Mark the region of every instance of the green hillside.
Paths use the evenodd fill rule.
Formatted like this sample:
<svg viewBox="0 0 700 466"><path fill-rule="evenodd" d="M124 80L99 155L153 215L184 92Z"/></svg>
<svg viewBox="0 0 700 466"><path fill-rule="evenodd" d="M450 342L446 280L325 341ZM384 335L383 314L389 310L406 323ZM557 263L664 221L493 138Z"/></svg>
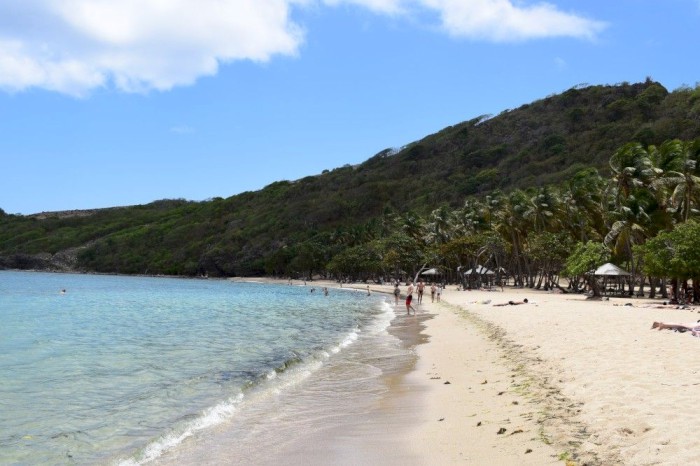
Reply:
<svg viewBox="0 0 700 466"><path fill-rule="evenodd" d="M609 161L615 152L629 142L638 142L645 148L675 139L690 141L700 137L700 88L685 88L670 92L650 79L645 83L578 87L493 116L482 116L457 124L399 149L385 149L358 166L346 166L294 181L278 181L259 191L200 202L164 200L140 206L23 216L0 213L0 268L79 270L112 273L228 276L274 274L349 273L342 261L351 249L362 246L367 260L364 270L377 274L390 273L430 255L424 243L414 257L398 259L406 240L426 237L436 211L465 214L465 204L493 202L514 192L535 193L573 181L583 169L596 169L587 176L611 177ZM585 234L588 238L606 236L602 228ZM423 230L412 233L411 222ZM350 261L360 267L358 256ZM391 253L397 255L389 267ZM486 221L482 214L476 223Z"/></svg>

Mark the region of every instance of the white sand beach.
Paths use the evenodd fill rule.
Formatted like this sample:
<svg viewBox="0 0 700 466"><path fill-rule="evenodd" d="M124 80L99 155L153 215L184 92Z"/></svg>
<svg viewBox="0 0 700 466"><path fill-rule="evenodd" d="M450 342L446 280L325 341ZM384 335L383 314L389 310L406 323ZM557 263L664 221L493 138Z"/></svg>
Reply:
<svg viewBox="0 0 700 466"><path fill-rule="evenodd" d="M651 330L653 321L695 322L700 316L695 309L647 308L661 300L612 298L604 301L588 300L582 295L507 288L503 291L458 291L456 286L447 286L440 303L431 303L429 293L418 307L418 320L422 317L428 342L417 346L418 361L414 370L392 384L391 402L383 406L381 415L405 426L400 440L383 428L387 423L375 423L377 428L364 431L365 441L385 464L474 464L525 465L563 464L572 465L670 465L699 463L692 444L700 423L694 412L694 401L700 387L700 376L692 361L700 338L669 330ZM528 297L529 304L499 307L492 304L523 300ZM364 439L352 438L352 445L361 451ZM389 292L391 287L372 285L374 291ZM396 309L397 315L406 313L402 302ZM382 437L391 448L381 452ZM405 454L395 455L397 447L405 450Z"/></svg>
<svg viewBox="0 0 700 466"><path fill-rule="evenodd" d="M424 440L418 444L425 455L441 457L444 464L468 461L472 464L547 464L569 460L571 464L677 465L698 463L697 454L692 446L700 421L694 414L694 404L700 383L700 376L692 361L700 340L687 333L651 330L652 321L693 322L700 318L696 310L644 308L657 300L612 298L608 301L593 301L579 295L507 289L503 292L456 291L456 287L449 287L443 295L443 305L424 305L424 310L437 315L426 323L430 343L418 347L419 367L413 377L439 377L454 382L448 388L435 383L428 395L425 418L416 435ZM492 304L529 298L530 304L498 307ZM443 417L443 423L430 422ZM507 431L497 434L501 427Z"/></svg>

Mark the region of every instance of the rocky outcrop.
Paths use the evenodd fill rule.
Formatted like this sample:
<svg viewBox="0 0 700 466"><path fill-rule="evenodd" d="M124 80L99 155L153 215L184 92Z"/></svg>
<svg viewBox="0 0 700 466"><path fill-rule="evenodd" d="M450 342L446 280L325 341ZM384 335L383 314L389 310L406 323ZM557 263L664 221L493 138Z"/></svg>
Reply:
<svg viewBox="0 0 700 466"><path fill-rule="evenodd" d="M73 248L53 254L47 253L42 253L33 255L17 253L5 256L0 256L0 269L29 270L58 271L67 272L76 271L80 271L78 264L78 252L86 246L77 248Z"/></svg>

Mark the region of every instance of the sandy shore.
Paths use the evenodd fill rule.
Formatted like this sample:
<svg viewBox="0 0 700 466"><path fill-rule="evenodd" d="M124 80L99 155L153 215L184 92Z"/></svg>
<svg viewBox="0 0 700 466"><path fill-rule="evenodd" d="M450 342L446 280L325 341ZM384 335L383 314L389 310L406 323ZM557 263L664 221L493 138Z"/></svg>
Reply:
<svg viewBox="0 0 700 466"><path fill-rule="evenodd" d="M384 452L384 464L501 464L505 465L586 464L659 465L691 464L699 462L691 446L700 423L695 415L693 402L700 386L700 375L692 362L699 340L689 333L651 330L652 321L693 322L700 318L696 310L659 309L643 307L659 301L613 298L608 301L587 301L584 296L508 288L504 291L459 291L452 285L444 291L441 303L431 303L429 293L418 310L428 342L417 346L418 360L415 369L393 385L394 395L384 409L393 410L396 418L410 425L399 445L393 437L392 448L402 447L407 453L395 462L391 451ZM498 307L492 304L529 298L530 304ZM387 431L367 432L367 442L374 445ZM390 292L390 287L371 286L374 291ZM354 446L361 448L361 440L353 439ZM396 313L406 312L401 304Z"/></svg>
<svg viewBox="0 0 700 466"><path fill-rule="evenodd" d="M527 291L485 292L448 291L444 300L459 308L439 307L436 321L452 319L455 314L471 328L475 328L499 349L502 367L517 375L505 392L532 406L534 424L541 427L541 438L546 440L559 458L570 458L577 464L623 464L634 465L699 463L691 446L700 422L693 412L693 402L700 386L700 376L692 361L700 340L687 333L651 330L652 321L693 322L700 318L696 310L647 308L651 300L613 299L606 301L590 301L579 295ZM496 307L493 303L526 298L532 302L528 305ZM440 326L427 325L433 343L441 338ZM431 343L422 348L427 358L434 352ZM437 362L448 356L435 353ZM491 304L479 304L491 299ZM492 405L497 398L492 395Z"/></svg>

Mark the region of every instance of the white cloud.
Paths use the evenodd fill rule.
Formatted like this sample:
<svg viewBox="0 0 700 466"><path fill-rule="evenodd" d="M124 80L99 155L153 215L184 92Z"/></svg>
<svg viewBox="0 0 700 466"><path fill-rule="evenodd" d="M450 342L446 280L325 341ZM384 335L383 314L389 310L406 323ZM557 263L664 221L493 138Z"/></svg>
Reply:
<svg viewBox="0 0 700 466"><path fill-rule="evenodd" d="M393 14L405 12L405 8L406 0L324 0L324 3L330 6L336 6L342 4L351 4L366 8L376 13Z"/></svg>
<svg viewBox="0 0 700 466"><path fill-rule="evenodd" d="M198 78L216 74L221 64L237 60L266 61L276 55L296 55L304 38L302 27L290 19L293 7L350 4L378 14L416 16L425 11L438 15L443 29L452 36L491 41L515 41L547 37L593 38L606 25L571 13L567 13L548 3L523 4L521 0L23 0L0 2L0 89L14 92L36 87L77 96L87 95L95 88L113 86L124 92L143 92L151 90L168 90L176 86L193 84Z"/></svg>
<svg viewBox="0 0 700 466"><path fill-rule="evenodd" d="M441 19L443 29L452 36L499 42L509 42L550 37L568 37L592 39L605 27L604 23L586 18L582 16L562 11L550 3L514 0L324 0L328 5L349 4L363 6L375 12L392 14L414 12L421 8L438 14Z"/></svg>
<svg viewBox="0 0 700 466"><path fill-rule="evenodd" d="M300 0L52 0L25 0L21 2L3 2L0 6L0 87L11 92L38 87L74 95L84 95L94 88L112 83L120 90L130 92L154 89L167 90L175 86L192 84L198 77L215 74L220 63L236 60L266 61L276 54L295 55L303 39L302 29L290 19L290 8Z"/></svg>
<svg viewBox="0 0 700 466"><path fill-rule="evenodd" d="M536 3L528 5L510 0L420 0L424 5L437 11L441 18L443 28L453 36L502 42L508 42L550 37L570 37L592 39L605 27L604 23L588 19L578 15L561 11L554 5L547 3Z"/></svg>

